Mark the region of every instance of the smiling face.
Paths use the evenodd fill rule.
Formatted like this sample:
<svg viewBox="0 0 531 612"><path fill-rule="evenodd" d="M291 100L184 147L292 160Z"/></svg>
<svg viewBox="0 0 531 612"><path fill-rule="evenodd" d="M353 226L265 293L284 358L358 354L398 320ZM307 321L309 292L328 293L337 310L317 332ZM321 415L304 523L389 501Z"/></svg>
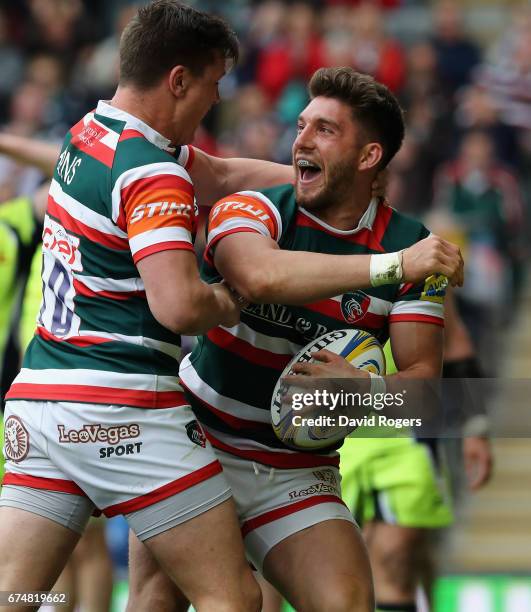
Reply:
<svg viewBox="0 0 531 612"><path fill-rule="evenodd" d="M361 130L352 116L352 110L346 103L334 98L319 96L312 100L298 118L298 134L292 148L296 179L295 184L297 203L309 209L328 208L338 201L348 197L354 190L355 179L359 164L360 152L365 143Z"/></svg>

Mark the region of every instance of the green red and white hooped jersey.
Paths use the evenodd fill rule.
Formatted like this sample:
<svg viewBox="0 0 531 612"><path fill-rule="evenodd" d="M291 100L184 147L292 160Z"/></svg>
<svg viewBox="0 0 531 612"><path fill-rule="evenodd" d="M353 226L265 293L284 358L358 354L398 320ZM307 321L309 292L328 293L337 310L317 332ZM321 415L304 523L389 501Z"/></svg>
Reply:
<svg viewBox="0 0 531 612"><path fill-rule="evenodd" d="M186 170L193 160L193 148L185 147L175 150L167 139L138 119L100 100L96 110L87 114L67 133L51 185L43 232L42 299L35 335L26 353L22 369L7 395L7 399L29 399L113 404L149 408L173 407L186 403L176 375L180 353L180 337L160 325L151 314L136 264L147 255L170 249L193 250L192 242L196 224L196 209L193 185Z"/></svg>
<svg viewBox="0 0 531 612"><path fill-rule="evenodd" d="M192 354L183 360L180 370L181 382L187 391L194 411L201 421L212 444L221 450L275 467L286 468L338 465L337 453L303 453L290 450L277 439L270 425L270 403L274 387L284 367L301 348L322 334L337 329L349 327L370 331L383 345L389 335L389 324L402 321L444 325L443 302L446 277L431 277L419 285L406 284L372 287L347 293L301 306L274 304L251 304L242 311L241 322L232 328L218 326L202 336ZM217 244L225 236L238 232L255 232L273 239L284 249L333 254L374 254L399 251L430 235L422 224L399 213L385 203L373 199L356 229L349 231L336 230L296 204L293 186L285 185L257 192L239 192L223 199L211 210L206 251L202 268L203 278L209 282L220 280L213 263L213 254Z"/></svg>

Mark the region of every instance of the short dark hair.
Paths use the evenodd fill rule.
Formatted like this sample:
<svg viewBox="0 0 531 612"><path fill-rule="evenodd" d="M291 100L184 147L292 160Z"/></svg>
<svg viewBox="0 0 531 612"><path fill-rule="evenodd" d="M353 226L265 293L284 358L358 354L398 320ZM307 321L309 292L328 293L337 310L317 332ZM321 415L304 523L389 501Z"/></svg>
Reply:
<svg viewBox="0 0 531 612"><path fill-rule="evenodd" d="M349 67L320 68L313 74L308 87L311 99L320 96L338 99L351 107L354 119L358 122L369 138L373 138L382 145L383 155L379 165L380 170L388 164L400 148L404 137L404 122L402 110L396 98L385 85L378 82L371 76L359 73Z"/></svg>
<svg viewBox="0 0 531 612"><path fill-rule="evenodd" d="M140 88L145 89L152 87L174 66L179 65L187 66L194 74L202 74L205 68L214 61L217 55L236 62L238 58L238 40L234 32L227 23L220 18L194 9L175 0L155 0L146 6L141 7L123 31L120 42L120 83L130 83Z"/></svg>

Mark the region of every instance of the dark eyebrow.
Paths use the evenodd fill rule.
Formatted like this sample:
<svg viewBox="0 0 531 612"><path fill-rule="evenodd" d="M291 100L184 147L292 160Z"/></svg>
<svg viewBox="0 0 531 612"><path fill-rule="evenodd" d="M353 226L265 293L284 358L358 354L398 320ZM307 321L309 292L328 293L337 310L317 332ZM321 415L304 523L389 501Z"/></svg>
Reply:
<svg viewBox="0 0 531 612"><path fill-rule="evenodd" d="M332 127L339 130L340 126L337 122L322 117L318 117L316 121L321 124L327 125Z"/></svg>
<svg viewBox="0 0 531 612"><path fill-rule="evenodd" d="M315 119L315 123L316 122L323 125L327 125L334 128L338 130L340 129L340 125L336 122L330 119L328 119L324 117L318 117ZM304 117L300 114L298 118L297 117L297 122L304 121L305 121Z"/></svg>

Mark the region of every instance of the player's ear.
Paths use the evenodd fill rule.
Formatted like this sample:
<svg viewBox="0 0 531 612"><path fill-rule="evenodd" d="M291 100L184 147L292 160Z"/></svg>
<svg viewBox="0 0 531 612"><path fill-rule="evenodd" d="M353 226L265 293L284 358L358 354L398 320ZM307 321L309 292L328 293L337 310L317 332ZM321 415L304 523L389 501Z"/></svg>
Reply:
<svg viewBox="0 0 531 612"><path fill-rule="evenodd" d="M382 158L383 154L383 149L380 143L370 142L363 146L358 157L358 170L362 171L371 169L378 165Z"/></svg>
<svg viewBox="0 0 531 612"><path fill-rule="evenodd" d="M168 76L168 85L170 90L176 98L180 98L184 96L188 87L188 78L189 72L183 65L178 65L173 67Z"/></svg>

